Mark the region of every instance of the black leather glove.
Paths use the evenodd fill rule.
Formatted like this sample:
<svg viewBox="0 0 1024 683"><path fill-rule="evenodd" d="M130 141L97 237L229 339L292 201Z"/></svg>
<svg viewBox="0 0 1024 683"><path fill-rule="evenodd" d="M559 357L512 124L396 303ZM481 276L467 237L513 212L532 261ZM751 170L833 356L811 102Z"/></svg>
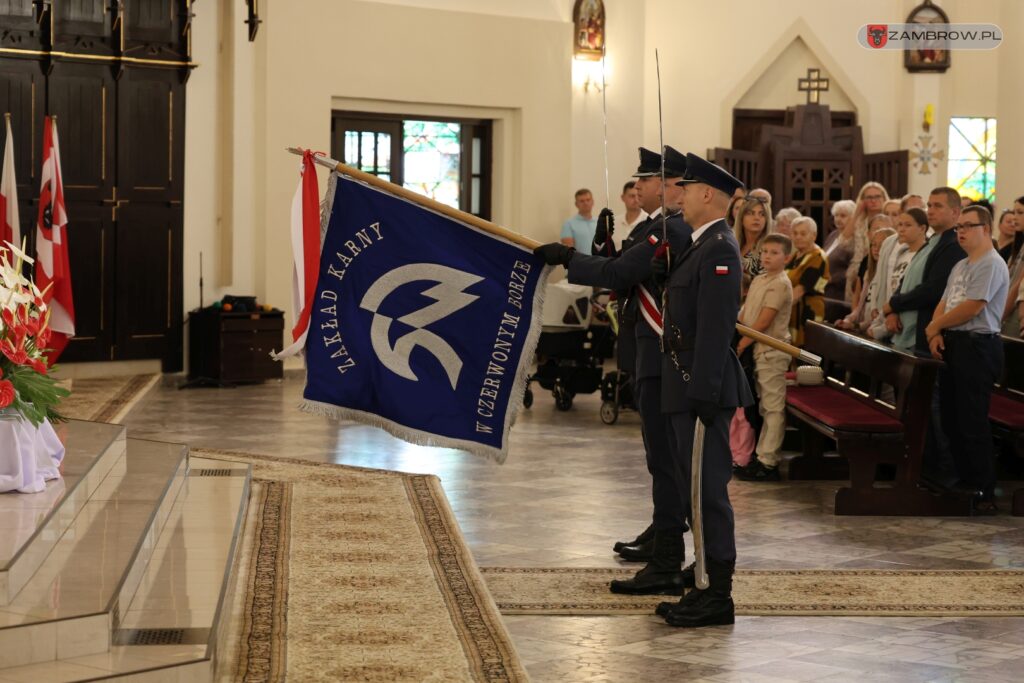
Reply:
<svg viewBox="0 0 1024 683"><path fill-rule="evenodd" d="M705 427L709 427L716 416L721 412L721 408L716 403L700 400L693 400L693 409L699 419L704 423Z"/></svg>
<svg viewBox="0 0 1024 683"><path fill-rule="evenodd" d="M595 243L602 245L606 243L609 238L613 235L614 229L614 214L610 209L604 208L599 214L594 239Z"/></svg>
<svg viewBox="0 0 1024 683"><path fill-rule="evenodd" d="M533 251L534 254L543 260L549 265L567 265L575 252L575 249L561 243L550 243L536 247Z"/></svg>
<svg viewBox="0 0 1024 683"><path fill-rule="evenodd" d="M656 250L651 262L651 272L653 280L660 285L664 283L668 278L670 270L667 250L664 246L664 244L660 244Z"/></svg>

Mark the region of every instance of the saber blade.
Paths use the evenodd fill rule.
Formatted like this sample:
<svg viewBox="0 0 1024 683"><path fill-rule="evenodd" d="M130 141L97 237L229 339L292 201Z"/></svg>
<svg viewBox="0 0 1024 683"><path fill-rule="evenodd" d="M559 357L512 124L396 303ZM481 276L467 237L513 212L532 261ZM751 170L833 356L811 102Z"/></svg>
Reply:
<svg viewBox="0 0 1024 683"><path fill-rule="evenodd" d="M709 579L707 574L704 544L702 509L702 474L705 426L698 416L695 423L691 467L691 518L695 557L695 581L697 589L706 590L709 586Z"/></svg>
<svg viewBox="0 0 1024 683"><path fill-rule="evenodd" d="M606 44L602 44L601 71L602 86L603 132L604 161L605 203L606 208L610 206L609 164L608 155L608 120L606 90Z"/></svg>

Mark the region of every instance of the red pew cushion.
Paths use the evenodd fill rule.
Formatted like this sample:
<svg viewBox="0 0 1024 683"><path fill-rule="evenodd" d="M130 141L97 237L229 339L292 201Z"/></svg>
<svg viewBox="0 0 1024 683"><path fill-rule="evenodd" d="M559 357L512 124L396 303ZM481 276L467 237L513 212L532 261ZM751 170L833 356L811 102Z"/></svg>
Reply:
<svg viewBox="0 0 1024 683"><path fill-rule="evenodd" d="M1024 402L998 393L992 393L989 414L990 420L1005 428L1015 431L1024 431Z"/></svg>
<svg viewBox="0 0 1024 683"><path fill-rule="evenodd" d="M787 388L787 403L831 428L842 431L897 433L903 432L902 424L896 419L859 401L846 393L827 386L792 386Z"/></svg>

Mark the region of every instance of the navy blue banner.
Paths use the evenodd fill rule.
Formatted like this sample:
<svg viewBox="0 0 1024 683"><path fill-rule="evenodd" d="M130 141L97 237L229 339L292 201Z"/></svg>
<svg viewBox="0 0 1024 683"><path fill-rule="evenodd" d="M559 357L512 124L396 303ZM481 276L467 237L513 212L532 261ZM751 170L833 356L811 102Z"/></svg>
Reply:
<svg viewBox="0 0 1024 683"><path fill-rule="evenodd" d="M414 443L460 448L503 461L507 453L509 429L522 402L525 380L540 328L539 284L546 281L546 267L529 250L379 190L337 175L322 253L306 351L307 371L304 410L371 423Z"/></svg>

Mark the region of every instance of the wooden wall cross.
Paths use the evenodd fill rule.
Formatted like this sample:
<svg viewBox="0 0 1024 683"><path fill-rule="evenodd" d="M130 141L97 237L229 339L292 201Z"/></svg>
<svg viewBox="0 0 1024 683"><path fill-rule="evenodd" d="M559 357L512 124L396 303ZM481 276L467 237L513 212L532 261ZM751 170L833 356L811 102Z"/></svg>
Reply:
<svg viewBox="0 0 1024 683"><path fill-rule="evenodd" d="M829 79L820 77L820 69L812 68L808 68L807 73L807 77L798 79L798 91L807 93L807 104L816 104L820 103L820 93L829 90Z"/></svg>

